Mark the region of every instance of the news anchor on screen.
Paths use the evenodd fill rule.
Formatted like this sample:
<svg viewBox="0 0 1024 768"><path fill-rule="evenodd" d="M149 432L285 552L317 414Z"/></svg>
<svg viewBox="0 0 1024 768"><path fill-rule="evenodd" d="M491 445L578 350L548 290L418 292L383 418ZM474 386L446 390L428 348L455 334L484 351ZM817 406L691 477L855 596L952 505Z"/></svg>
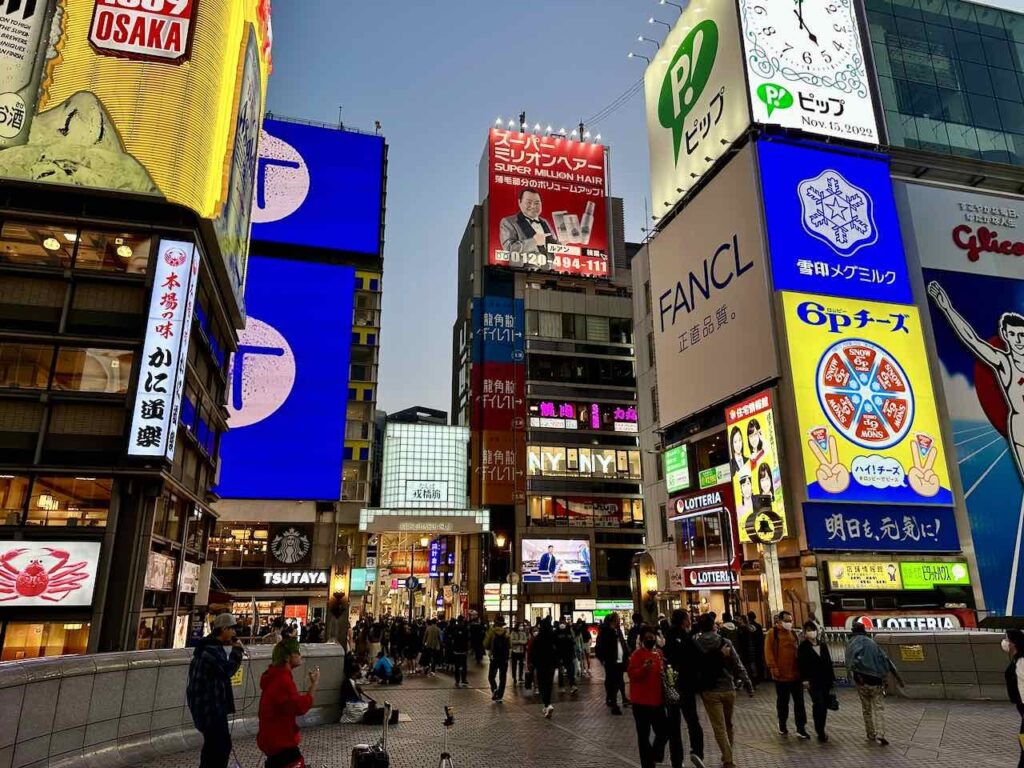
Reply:
<svg viewBox="0 0 1024 768"><path fill-rule="evenodd" d="M542 209L541 197L538 191L532 188L525 188L520 191L518 200L520 212L503 218L499 226L501 243L504 250L515 253L545 253L549 243L557 243L558 239L549 223L541 217Z"/></svg>
<svg viewBox="0 0 1024 768"><path fill-rule="evenodd" d="M542 555L538 563L538 572L550 574L555 574L557 567L557 561L552 544L547 547L547 552Z"/></svg>

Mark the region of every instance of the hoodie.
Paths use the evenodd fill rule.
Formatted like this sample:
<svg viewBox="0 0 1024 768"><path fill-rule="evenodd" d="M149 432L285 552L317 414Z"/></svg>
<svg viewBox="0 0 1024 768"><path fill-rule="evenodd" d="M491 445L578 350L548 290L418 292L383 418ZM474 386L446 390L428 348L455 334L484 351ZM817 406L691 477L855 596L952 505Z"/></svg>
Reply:
<svg viewBox="0 0 1024 768"><path fill-rule="evenodd" d="M276 755L286 750L297 748L300 742L300 735L296 718L307 713L312 706L313 700L309 694L300 694L295 683L290 666L269 666L260 679L261 696L259 705L257 745L267 757Z"/></svg>
<svg viewBox="0 0 1024 768"><path fill-rule="evenodd" d="M490 653L493 660L499 663L507 662L511 651L511 644L510 635L505 626L493 626L487 633L483 643L485 649Z"/></svg>
<svg viewBox="0 0 1024 768"><path fill-rule="evenodd" d="M217 639L211 635L203 638L196 646L189 669L186 693L186 700L196 728L202 732L210 725L226 720L227 716L235 712L234 700L231 683L231 679L241 665L243 654L242 646L226 647Z"/></svg>

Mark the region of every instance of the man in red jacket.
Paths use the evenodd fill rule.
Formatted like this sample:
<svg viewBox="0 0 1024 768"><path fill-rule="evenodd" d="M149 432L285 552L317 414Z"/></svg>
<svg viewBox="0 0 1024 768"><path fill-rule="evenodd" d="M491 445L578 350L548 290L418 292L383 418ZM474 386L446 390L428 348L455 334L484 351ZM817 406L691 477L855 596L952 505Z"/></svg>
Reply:
<svg viewBox="0 0 1024 768"><path fill-rule="evenodd" d="M263 674L260 681L261 693L257 742L259 748L267 757L265 768L307 768L299 748L300 736L296 718L307 713L312 706L320 675L318 667L309 671L309 691L305 694L300 694L294 680L292 670L304 664L298 641L290 638L278 643L273 649L272 664Z"/></svg>

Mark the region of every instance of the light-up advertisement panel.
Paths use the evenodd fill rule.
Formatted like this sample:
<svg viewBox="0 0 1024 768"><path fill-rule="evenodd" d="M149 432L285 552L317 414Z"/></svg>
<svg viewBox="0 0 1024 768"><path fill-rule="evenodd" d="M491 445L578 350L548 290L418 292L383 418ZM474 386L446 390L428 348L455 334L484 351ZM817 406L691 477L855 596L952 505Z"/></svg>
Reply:
<svg viewBox="0 0 1024 768"><path fill-rule="evenodd" d="M938 562L904 561L899 564L904 588L915 590L930 590L938 586L971 586L970 572L966 562Z"/></svg>
<svg viewBox="0 0 1024 768"><path fill-rule="evenodd" d="M539 400L530 402L528 408L530 428L581 431L601 431L625 433L638 433L638 413L635 404L615 404L581 401Z"/></svg>
<svg viewBox="0 0 1024 768"><path fill-rule="evenodd" d="M524 583L589 583L591 579L591 560L589 539L523 539L521 545L522 579Z"/></svg>
<svg viewBox="0 0 1024 768"><path fill-rule="evenodd" d="M812 501L828 501L944 505L952 504L953 498L926 357L918 310L911 306L785 293L783 299L808 498Z"/></svg>
<svg viewBox="0 0 1024 768"><path fill-rule="evenodd" d="M489 135L488 150L489 245L488 260L489 265L595 277L609 276L609 251L607 209L606 150L602 144L575 141L567 138L492 128Z"/></svg>
<svg viewBox="0 0 1024 768"><path fill-rule="evenodd" d="M808 548L815 551L906 552L960 552L960 543L953 507L885 504L838 505L831 503L807 502L802 505Z"/></svg>
<svg viewBox="0 0 1024 768"><path fill-rule="evenodd" d="M781 524L781 536L785 537L788 532L772 396L770 391L765 391L726 408L725 413L732 485L736 504L737 523L741 542L760 542L754 535L761 522L757 517L768 516L768 525L777 527ZM768 496L771 500L771 511L760 511L755 515L754 495Z"/></svg>
<svg viewBox="0 0 1024 768"><path fill-rule="evenodd" d="M913 303L888 162L885 157L861 151L828 149L822 144L762 140L757 145L774 288L778 291L795 291L899 303Z"/></svg>
<svg viewBox="0 0 1024 768"><path fill-rule="evenodd" d="M837 138L880 144L871 80L867 72L855 0L833 0L829 2L779 2L775 0L739 0L749 93L755 122L776 125Z"/></svg>
<svg viewBox="0 0 1024 768"><path fill-rule="evenodd" d="M668 449L663 454L665 480L667 493L670 495L689 488L691 481L688 462L688 447L685 443Z"/></svg>
<svg viewBox="0 0 1024 768"><path fill-rule="evenodd" d="M828 563L829 585L834 590L874 591L881 590L899 590L903 588L902 579L899 564L893 561L841 561Z"/></svg>
<svg viewBox="0 0 1024 768"><path fill-rule="evenodd" d="M375 255L380 254L385 145L384 137L265 118L261 137L252 214L252 239Z"/></svg>
<svg viewBox="0 0 1024 768"><path fill-rule="evenodd" d="M229 367L229 430L221 440L221 476L217 491L224 498L335 500L340 496L349 373L349 359L355 270L350 267L253 256L246 295L251 313Z"/></svg>
<svg viewBox="0 0 1024 768"><path fill-rule="evenodd" d="M8 541L0 544L0 607L16 607L91 606L94 591L101 544L97 542L73 541Z"/></svg>

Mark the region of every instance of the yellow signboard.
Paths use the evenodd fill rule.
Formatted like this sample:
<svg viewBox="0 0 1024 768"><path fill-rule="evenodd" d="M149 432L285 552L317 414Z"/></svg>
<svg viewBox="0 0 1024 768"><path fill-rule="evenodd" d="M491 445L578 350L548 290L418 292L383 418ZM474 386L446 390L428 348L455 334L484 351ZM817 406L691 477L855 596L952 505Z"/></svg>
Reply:
<svg viewBox="0 0 1024 768"><path fill-rule="evenodd" d="M239 666L239 667L231 678L231 683L232 687L241 687L244 682L244 666Z"/></svg>
<svg viewBox="0 0 1024 768"><path fill-rule="evenodd" d="M925 661L925 655L923 645L900 645L900 653L901 661L908 662L921 662Z"/></svg>
<svg viewBox="0 0 1024 768"><path fill-rule="evenodd" d="M234 291L240 299L243 285L258 140L270 63L270 0L65 0L38 0L0 13L0 36L8 43L0 48L0 177L160 196L189 208L214 224Z"/></svg>
<svg viewBox="0 0 1024 768"><path fill-rule="evenodd" d="M834 590L898 590L903 588L900 571L898 563L889 561L847 561L843 562L830 562L828 567L830 587Z"/></svg>
<svg viewBox="0 0 1024 768"><path fill-rule="evenodd" d="M809 501L826 501L952 505L953 498L917 308L909 306L783 292L788 343Z"/></svg>
<svg viewBox="0 0 1024 768"><path fill-rule="evenodd" d="M764 391L725 409L728 446L740 542L778 541L788 533L771 392ZM757 505L758 495L770 503Z"/></svg>

